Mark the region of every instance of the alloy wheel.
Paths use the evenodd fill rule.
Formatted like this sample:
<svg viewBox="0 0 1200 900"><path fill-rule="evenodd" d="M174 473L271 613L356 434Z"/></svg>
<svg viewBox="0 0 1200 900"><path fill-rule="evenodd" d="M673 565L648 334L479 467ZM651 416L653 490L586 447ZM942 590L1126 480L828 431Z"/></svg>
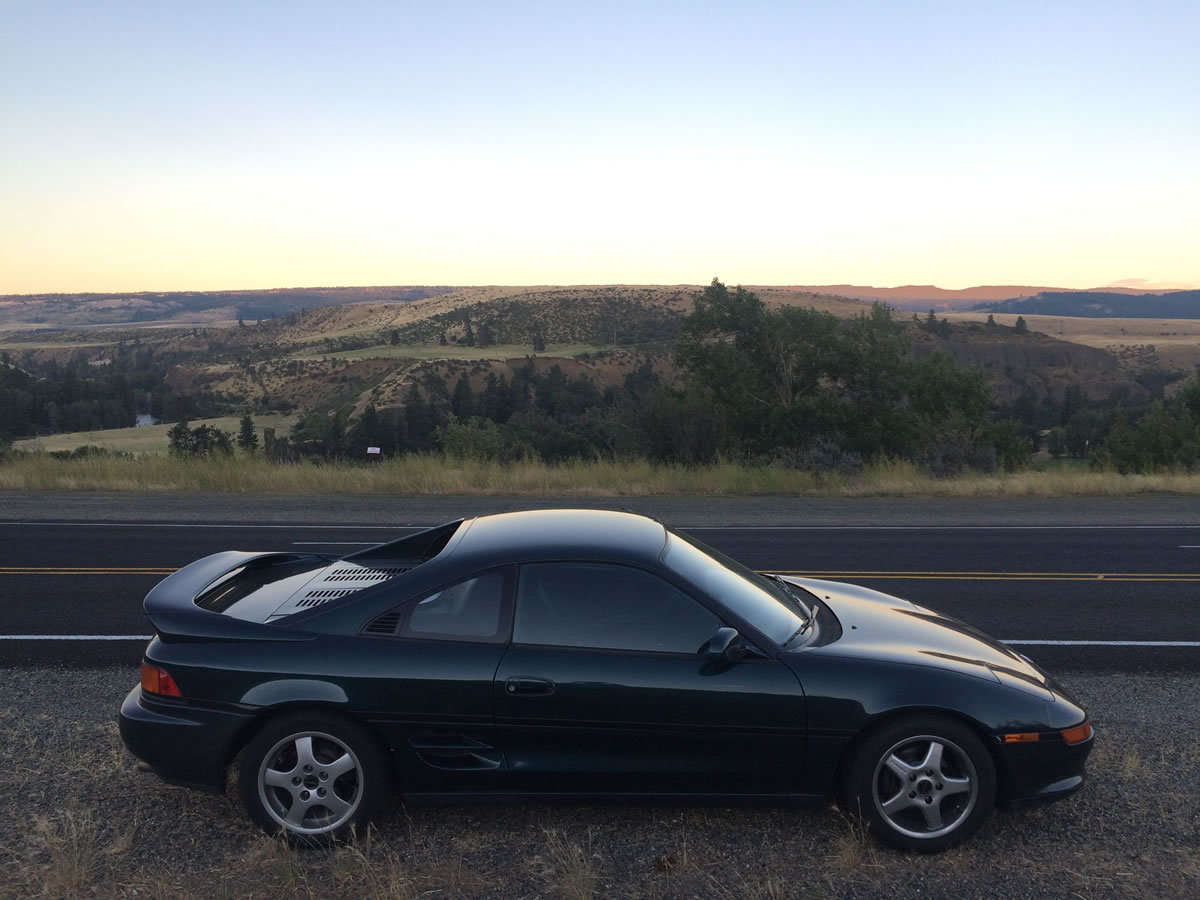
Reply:
<svg viewBox="0 0 1200 900"><path fill-rule="evenodd" d="M288 831L300 835L320 835L334 832L354 815L362 800L362 767L356 754L346 743L330 734L315 731L292 734L277 742L264 757L258 773L258 791L263 808L271 818Z"/></svg>
<svg viewBox="0 0 1200 900"><path fill-rule="evenodd" d="M876 764L872 781L872 799L884 822L902 835L918 839L937 838L951 833L965 821L975 807L979 792L979 779L970 757L957 743L936 735L915 735L899 741L887 750Z"/></svg>

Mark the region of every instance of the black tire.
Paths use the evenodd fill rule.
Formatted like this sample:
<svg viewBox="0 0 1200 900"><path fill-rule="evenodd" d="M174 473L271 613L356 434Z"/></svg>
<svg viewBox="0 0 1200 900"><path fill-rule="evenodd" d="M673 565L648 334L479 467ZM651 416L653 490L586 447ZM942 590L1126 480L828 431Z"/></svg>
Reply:
<svg viewBox="0 0 1200 900"><path fill-rule="evenodd" d="M983 824L994 806L996 786L995 766L987 749L972 729L953 719L929 714L900 719L885 725L868 735L849 764L843 786L844 801L850 813L860 816L877 839L896 848L924 852L939 852L966 840Z"/></svg>
<svg viewBox="0 0 1200 900"><path fill-rule="evenodd" d="M362 828L390 793L391 769L386 753L374 735L362 725L340 715L318 710L302 710L282 714L268 721L246 746L239 770L239 792L248 816L268 834L284 833L291 844L321 846L346 838Z"/></svg>

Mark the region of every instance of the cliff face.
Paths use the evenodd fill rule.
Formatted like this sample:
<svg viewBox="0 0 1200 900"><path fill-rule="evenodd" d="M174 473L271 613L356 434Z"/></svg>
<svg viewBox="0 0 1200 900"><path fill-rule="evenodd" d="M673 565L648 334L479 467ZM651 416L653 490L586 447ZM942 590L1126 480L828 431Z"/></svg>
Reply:
<svg viewBox="0 0 1200 900"><path fill-rule="evenodd" d="M1078 386L1086 400L1105 401L1120 393L1132 400L1148 399L1148 391L1120 367L1117 356L1105 350L1059 340L1039 333L1016 334L1011 328L993 329L974 324L955 327L952 337L941 339L924 332L914 336L913 351L919 357L940 350L953 356L960 364L982 367L996 404L1009 405L1030 390L1038 402L1047 397L1061 402L1068 387Z"/></svg>

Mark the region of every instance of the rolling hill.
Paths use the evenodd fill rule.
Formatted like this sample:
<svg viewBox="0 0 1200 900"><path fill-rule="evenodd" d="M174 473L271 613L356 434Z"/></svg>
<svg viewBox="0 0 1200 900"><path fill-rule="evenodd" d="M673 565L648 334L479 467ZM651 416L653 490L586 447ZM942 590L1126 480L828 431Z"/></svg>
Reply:
<svg viewBox="0 0 1200 900"><path fill-rule="evenodd" d="M1083 290L1019 285L979 286L962 289L944 289L931 285L909 285L889 288L841 284L816 286L797 286L794 290L830 294L866 301L881 301L898 309L925 312L932 308L942 312L977 308L982 303L1026 298L1048 292L1067 294L1103 291L1115 294L1134 296L1153 292L1139 288L1109 287Z"/></svg>
<svg viewBox="0 0 1200 900"><path fill-rule="evenodd" d="M450 385L465 373L477 390L489 373L503 375L533 359L539 370L557 364L565 371L590 377L598 386L620 384L627 373L648 362L663 376L672 377L671 351L682 319L691 309L697 286L595 285L502 287L330 289L338 303L299 309L260 320L204 325L177 320L86 327L10 329L0 336L0 348L15 362L56 362L101 367L128 356L132 348L169 367L166 382L179 394L209 397L216 409L284 413L347 407L357 411L372 403L381 409L402 404L410 386L432 378ZM982 319L981 313L953 313L953 334L937 337L911 324L915 353L944 350L962 362L982 366L997 402L1008 403L1018 396L1058 397L1071 385L1082 385L1088 397L1100 399L1118 392L1140 397L1142 372L1162 365L1153 348L1114 346L1095 340L1090 348L1056 336L969 324L967 317ZM767 305L806 305L846 318L869 310L867 301L797 288L755 287ZM319 295L296 291L287 302L306 303ZM184 299L176 298L178 316L196 313ZM428 296L397 295L405 290L430 292ZM1135 345L1133 338L1111 343Z"/></svg>
<svg viewBox="0 0 1200 900"><path fill-rule="evenodd" d="M1092 318L1143 318L1200 319L1200 290L1192 290L1134 295L1109 290L1080 292L1042 291L1033 296L971 306L971 310L998 313L1073 316Z"/></svg>

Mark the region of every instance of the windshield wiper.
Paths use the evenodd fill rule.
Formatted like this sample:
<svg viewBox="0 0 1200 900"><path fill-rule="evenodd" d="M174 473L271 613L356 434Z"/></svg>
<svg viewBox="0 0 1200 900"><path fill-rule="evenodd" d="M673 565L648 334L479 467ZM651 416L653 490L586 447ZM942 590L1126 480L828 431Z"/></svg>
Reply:
<svg viewBox="0 0 1200 900"><path fill-rule="evenodd" d="M778 575L766 573L766 577L779 584L787 595L800 610L804 622L799 630L789 638L789 642L812 625L814 617L814 611L809 609L789 583Z"/></svg>

